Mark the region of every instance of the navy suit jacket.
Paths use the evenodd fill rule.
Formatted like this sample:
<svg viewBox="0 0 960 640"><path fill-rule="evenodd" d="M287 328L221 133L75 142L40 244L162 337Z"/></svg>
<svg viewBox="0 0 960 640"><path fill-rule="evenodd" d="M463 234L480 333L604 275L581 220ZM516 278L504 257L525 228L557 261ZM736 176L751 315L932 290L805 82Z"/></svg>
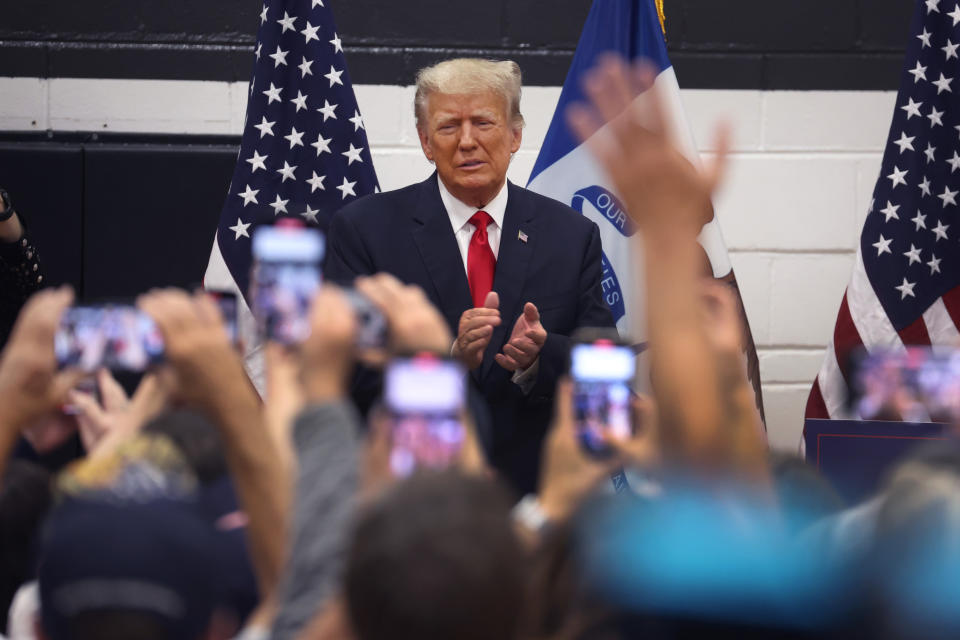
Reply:
<svg viewBox="0 0 960 640"><path fill-rule="evenodd" d="M601 295L601 241L596 224L557 201L510 184L493 286L499 295L502 323L495 331L479 368L470 373L472 382L488 403L492 424L491 433L482 438L491 463L521 494L535 490L538 478L540 449L552 414L554 389L558 378L567 368L571 334L580 327L615 327L612 316ZM455 337L461 315L473 305L460 251L434 175L424 181L395 191L367 196L341 209L332 219L328 237L325 278L348 286L356 276L388 271L403 282L419 285L444 316ZM539 370L534 388L526 396L511 379L512 373L495 364L494 357L504 346L527 301L536 305L548 337L540 353Z"/></svg>

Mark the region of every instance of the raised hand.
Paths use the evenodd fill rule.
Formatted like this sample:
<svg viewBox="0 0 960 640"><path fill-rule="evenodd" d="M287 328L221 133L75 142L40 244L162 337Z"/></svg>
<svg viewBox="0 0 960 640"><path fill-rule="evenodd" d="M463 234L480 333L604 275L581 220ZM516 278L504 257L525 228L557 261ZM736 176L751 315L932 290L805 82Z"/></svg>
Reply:
<svg viewBox="0 0 960 640"><path fill-rule="evenodd" d="M608 56L585 78L584 87L592 105L576 104L567 109L567 120L572 130L588 147L612 179L630 215L642 229L678 230L695 235L712 216L711 195L723 177L729 145L727 127L718 127L715 159L704 171L694 167L678 150L668 134L661 91L655 84L656 74L652 67L642 62L630 67L618 56Z"/></svg>
<svg viewBox="0 0 960 640"><path fill-rule="evenodd" d="M504 346L502 352L495 356L495 361L502 367L510 371L523 370L531 366L537 358L548 334L541 324L539 312L535 305L529 302L525 304L523 312L516 322L508 341Z"/></svg>
<svg viewBox="0 0 960 640"><path fill-rule="evenodd" d="M450 347L451 335L445 320L439 311L430 302L421 288L415 285L406 285L390 274L382 273L373 276L358 278L355 284L356 289L365 295L381 310L388 322L392 350L397 353L409 353L421 351L428 351L446 355Z"/></svg>
<svg viewBox="0 0 960 640"><path fill-rule="evenodd" d="M462 314L458 329L458 335L453 348L452 355L460 360L471 370L479 367L482 363L484 352L490 342L495 327L500 325L501 319L499 308L499 295L492 291L486 297L484 307L469 309Z"/></svg>

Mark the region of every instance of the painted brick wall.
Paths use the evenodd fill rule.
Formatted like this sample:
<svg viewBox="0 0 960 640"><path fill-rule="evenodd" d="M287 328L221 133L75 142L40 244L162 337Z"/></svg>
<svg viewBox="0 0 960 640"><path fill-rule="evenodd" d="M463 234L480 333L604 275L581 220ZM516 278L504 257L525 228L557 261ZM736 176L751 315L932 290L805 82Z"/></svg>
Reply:
<svg viewBox="0 0 960 640"><path fill-rule="evenodd" d="M759 349L771 442L778 448L795 449L799 440L806 394L818 368L850 270L860 228L879 169L881 153L895 102L895 93L838 91L782 92L722 90L684 90L687 113L703 152L709 155L712 123L724 117L735 127L734 157L727 185L719 197L717 207ZM0 130L112 131L211 134L240 134L243 123L246 93L245 83L170 81L0 78ZM395 188L423 178L431 169L419 150L412 119L411 87L361 85L356 88L382 187ZM516 183L526 183L560 91L555 87L526 88L522 106L529 125L509 175Z"/></svg>

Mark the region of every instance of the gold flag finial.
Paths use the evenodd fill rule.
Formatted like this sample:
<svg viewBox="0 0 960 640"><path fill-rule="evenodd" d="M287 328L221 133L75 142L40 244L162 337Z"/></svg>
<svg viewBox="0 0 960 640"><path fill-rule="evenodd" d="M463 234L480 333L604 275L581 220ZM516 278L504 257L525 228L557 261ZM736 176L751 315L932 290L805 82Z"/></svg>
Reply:
<svg viewBox="0 0 960 640"><path fill-rule="evenodd" d="M662 30L666 36L665 25L664 0L655 0L655 3Z"/></svg>

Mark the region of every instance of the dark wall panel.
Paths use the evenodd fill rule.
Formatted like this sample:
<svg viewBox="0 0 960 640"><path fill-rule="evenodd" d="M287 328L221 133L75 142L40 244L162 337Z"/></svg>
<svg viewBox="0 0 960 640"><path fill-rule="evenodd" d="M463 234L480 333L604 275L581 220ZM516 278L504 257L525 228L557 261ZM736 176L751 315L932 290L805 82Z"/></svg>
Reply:
<svg viewBox="0 0 960 640"><path fill-rule="evenodd" d="M899 69L888 61L900 58L907 42L912 0L665 0L669 46L683 86L694 88L895 89L899 83ZM212 0L172 3L165 0L35 0L7 4L0 27L0 75L24 76L240 80L248 78L262 0ZM456 54L518 59L529 85L552 85L562 83L591 1L585 0L411 0L328 0L335 14L355 83L409 84L419 66Z"/></svg>
<svg viewBox="0 0 960 640"><path fill-rule="evenodd" d="M92 299L134 296L152 287L169 286L187 287L200 282L206 267L220 211L236 160L237 148L227 145L208 146L95 144L85 147L84 244L84 297Z"/></svg>
<svg viewBox="0 0 960 640"><path fill-rule="evenodd" d="M36 243L48 283L55 285L69 283L79 292L82 288L82 277L83 157L81 147L74 145L0 142L0 184L9 191L16 207L27 219L31 235Z"/></svg>

